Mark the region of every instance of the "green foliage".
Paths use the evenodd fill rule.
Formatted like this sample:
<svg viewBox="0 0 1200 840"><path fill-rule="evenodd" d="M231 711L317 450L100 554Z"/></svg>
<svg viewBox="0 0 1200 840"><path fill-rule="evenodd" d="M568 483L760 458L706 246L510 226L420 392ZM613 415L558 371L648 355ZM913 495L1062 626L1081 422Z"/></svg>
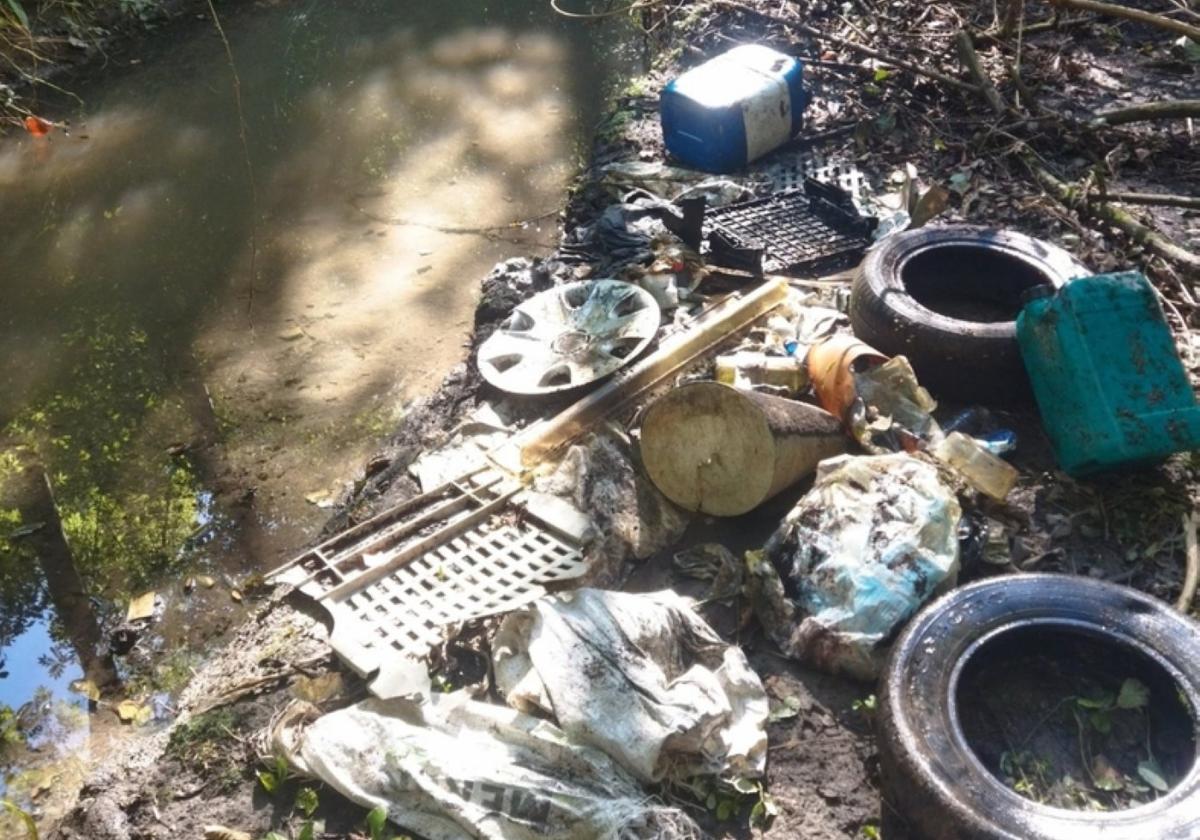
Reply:
<svg viewBox="0 0 1200 840"><path fill-rule="evenodd" d="M864 716L873 716L877 710L877 699L876 695L872 694L863 698L854 700L851 706L853 711Z"/></svg>
<svg viewBox="0 0 1200 840"><path fill-rule="evenodd" d="M273 796L279 793L286 783L289 775L289 770L286 760L280 756L276 756L273 761L267 768L256 771L257 778L265 791Z"/></svg>
<svg viewBox="0 0 1200 840"><path fill-rule="evenodd" d="M1119 710L1136 710L1147 706L1149 701L1149 688L1136 679L1130 678L1123 682L1118 694L1114 696L1110 693L1091 698L1085 697L1074 698L1076 717L1082 727L1085 723L1101 735L1107 735L1111 732L1113 723L1112 716L1113 712Z"/></svg>
<svg viewBox="0 0 1200 840"><path fill-rule="evenodd" d="M217 709L199 716L175 728L172 732L166 750L167 755L179 761L181 765L195 773L218 779L222 790L227 790L235 786L245 774L244 760L237 741L232 734L239 727L240 719L231 709Z"/></svg>
<svg viewBox="0 0 1200 840"><path fill-rule="evenodd" d="M30 28L30 22L27 13L19 0L7 0L7 4L9 8L22 28L28 32Z"/></svg>
<svg viewBox="0 0 1200 840"><path fill-rule="evenodd" d="M717 779L712 777L696 777L677 784L685 792L694 798L712 812L717 820L724 822L743 812L745 804L750 806L747 817L750 826L764 829L778 813L777 805L759 781L739 777L732 780Z"/></svg>
<svg viewBox="0 0 1200 840"><path fill-rule="evenodd" d="M1015 791L1035 801L1043 801L1043 793L1051 784L1050 776L1053 769L1048 761L1030 752L1021 750L1002 752L1000 759L1000 771L1008 778L1010 785Z"/></svg>
<svg viewBox="0 0 1200 840"><path fill-rule="evenodd" d="M12 747L24 743L24 737L18 716L10 706L0 703L0 754Z"/></svg>
<svg viewBox="0 0 1200 840"><path fill-rule="evenodd" d="M313 814L319 806L319 798L315 789L306 786L301 788L296 794L295 803L295 808L299 811L307 818L311 818Z"/></svg>
<svg viewBox="0 0 1200 840"><path fill-rule="evenodd" d="M392 840L393 835L389 829L387 820L388 812L385 807L380 806L371 810L365 817L365 827L371 840Z"/></svg>

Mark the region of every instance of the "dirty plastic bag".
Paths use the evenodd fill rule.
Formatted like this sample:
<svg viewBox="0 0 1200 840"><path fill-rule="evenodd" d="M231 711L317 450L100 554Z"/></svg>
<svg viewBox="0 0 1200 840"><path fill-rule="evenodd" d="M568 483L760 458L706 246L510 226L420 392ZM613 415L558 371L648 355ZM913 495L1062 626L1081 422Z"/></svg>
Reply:
<svg viewBox="0 0 1200 840"><path fill-rule="evenodd" d="M324 715L308 726L299 737L299 767L365 808L386 807L391 822L431 840L482 838L489 840L590 840L594 838L700 838L700 832L686 814L650 800L636 781L601 751L573 742L555 725L504 707L474 701L459 693L433 696L428 703L373 699Z"/></svg>
<svg viewBox="0 0 1200 840"><path fill-rule="evenodd" d="M669 547L681 537L689 522L687 515L671 503L646 477L635 461L637 454L625 431L614 425L608 425L571 447L552 473L534 479L533 488L539 492L566 498L579 510L588 512L593 521L597 538L586 545L584 550L589 569L585 577L586 583L593 586L615 586L626 575L628 559L643 560Z"/></svg>
<svg viewBox="0 0 1200 840"><path fill-rule="evenodd" d="M940 480L937 467L903 453L868 457L842 456L822 462L813 488L800 500L768 542L763 557L751 558L749 571L751 596L762 625L786 654L824 669L870 680L878 673L884 641L932 595L955 584L959 563L958 527L962 511L953 491Z"/></svg>
<svg viewBox="0 0 1200 840"><path fill-rule="evenodd" d="M728 778L761 776L766 764L768 700L762 685L740 649L726 644L692 609L689 602L671 591L641 594L585 589L543 598L505 618L492 644L497 684L509 703L519 710L552 714L569 737L604 751L644 782L712 774Z"/></svg>

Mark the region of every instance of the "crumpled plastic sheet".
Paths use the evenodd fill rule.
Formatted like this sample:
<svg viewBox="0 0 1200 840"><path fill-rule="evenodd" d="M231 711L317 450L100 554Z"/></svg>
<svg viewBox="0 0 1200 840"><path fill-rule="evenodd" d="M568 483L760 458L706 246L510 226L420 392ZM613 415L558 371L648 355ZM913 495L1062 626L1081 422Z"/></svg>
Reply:
<svg viewBox="0 0 1200 840"><path fill-rule="evenodd" d="M543 598L505 618L492 644L497 684L511 706L523 711L551 714L571 739L604 751L635 776L647 782L712 773L728 778L762 776L766 762L768 701L762 684L739 648L727 644L693 610L688 601L670 591L642 594L585 589Z"/></svg>
<svg viewBox="0 0 1200 840"><path fill-rule="evenodd" d="M648 193L635 191L622 202L608 206L594 223L576 228L569 236L567 244L587 251L601 261L597 269L601 273L611 273L621 266L649 263L653 258L653 243L657 240L671 240L675 238L661 221L663 212L678 211L670 202Z"/></svg>
<svg viewBox="0 0 1200 840"><path fill-rule="evenodd" d="M699 838L703 835L687 815L648 798L637 781L600 750L576 743L550 722L500 706L473 701L461 693L436 695L423 705L402 699L370 700L324 715L308 726L299 737L299 770L316 777L364 808L386 807L390 821L432 840L483 838L487 840L557 840Z"/></svg>
<svg viewBox="0 0 1200 840"><path fill-rule="evenodd" d="M937 467L904 453L878 456L842 456L822 462L813 488L800 500L768 542L764 555L749 559L749 589L761 624L786 654L823 669L865 679L875 678L881 665L884 645L925 600L955 584L959 565L958 525L962 514L955 493L940 480Z"/></svg>
<svg viewBox="0 0 1200 840"><path fill-rule="evenodd" d="M680 538L688 525L689 517L663 496L635 462L636 452L623 429L608 425L570 448L552 473L536 478L533 486L536 491L566 498L579 510L587 512L592 517L597 537L584 548L590 570L581 582L593 586L617 586L627 573L629 559L645 559L670 546Z"/></svg>

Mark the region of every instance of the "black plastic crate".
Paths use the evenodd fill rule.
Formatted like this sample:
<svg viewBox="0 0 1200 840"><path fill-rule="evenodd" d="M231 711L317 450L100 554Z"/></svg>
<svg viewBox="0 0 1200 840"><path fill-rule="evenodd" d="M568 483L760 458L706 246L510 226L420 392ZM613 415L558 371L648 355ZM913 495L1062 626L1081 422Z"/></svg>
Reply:
<svg viewBox="0 0 1200 840"><path fill-rule="evenodd" d="M856 262L870 243L870 235L875 220L859 216L848 194L837 187L808 179L804 190L791 190L710 211L705 220L705 234L709 244L711 262L724 266L768 273L795 274L810 273Z"/></svg>

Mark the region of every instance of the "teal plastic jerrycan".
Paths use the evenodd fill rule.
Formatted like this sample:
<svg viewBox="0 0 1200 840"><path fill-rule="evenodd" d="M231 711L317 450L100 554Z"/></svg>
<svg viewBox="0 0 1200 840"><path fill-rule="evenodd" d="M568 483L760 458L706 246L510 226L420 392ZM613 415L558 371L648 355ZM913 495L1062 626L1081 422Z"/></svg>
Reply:
<svg viewBox="0 0 1200 840"><path fill-rule="evenodd" d="M1128 272L1077 278L1055 291L1048 288L1033 290L1017 321L1018 340L1040 413L1060 466L1071 475L1082 476L1113 468L1158 462L1174 452L1200 448L1200 411L1153 288L1141 273Z"/></svg>

